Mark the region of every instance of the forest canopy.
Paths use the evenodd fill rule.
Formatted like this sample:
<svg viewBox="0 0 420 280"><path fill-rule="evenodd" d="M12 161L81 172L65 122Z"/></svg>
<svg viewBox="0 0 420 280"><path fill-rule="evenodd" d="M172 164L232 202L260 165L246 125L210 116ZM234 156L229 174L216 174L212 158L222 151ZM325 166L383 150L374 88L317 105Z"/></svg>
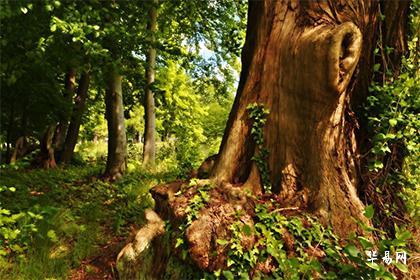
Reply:
<svg viewBox="0 0 420 280"><path fill-rule="evenodd" d="M206 0L98 0L76 1L52 0L1 0L0 5L0 279L377 279L415 279L420 272L419 252L420 168L419 0L348 1Z"/></svg>

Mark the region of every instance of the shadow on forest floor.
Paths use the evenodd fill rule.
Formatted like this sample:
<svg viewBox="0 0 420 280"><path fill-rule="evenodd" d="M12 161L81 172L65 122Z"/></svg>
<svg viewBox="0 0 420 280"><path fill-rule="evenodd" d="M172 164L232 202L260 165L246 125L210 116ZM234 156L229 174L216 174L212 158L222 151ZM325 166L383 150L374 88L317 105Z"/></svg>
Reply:
<svg viewBox="0 0 420 280"><path fill-rule="evenodd" d="M10 168L1 170L2 187L7 189L0 194L0 207L10 214L0 213L0 220L12 217L18 218L5 224L4 229L16 233L14 237L10 233L1 248L0 261L0 279L61 279L65 278L76 279L116 279L116 272L114 267L117 254L124 245L128 237L142 225L144 210L154 204L148 191L154 185L174 178L174 173L161 171L151 172L137 168L129 172L119 181L112 184L97 179L105 167L93 164L80 167L61 168L46 170L22 170Z"/></svg>

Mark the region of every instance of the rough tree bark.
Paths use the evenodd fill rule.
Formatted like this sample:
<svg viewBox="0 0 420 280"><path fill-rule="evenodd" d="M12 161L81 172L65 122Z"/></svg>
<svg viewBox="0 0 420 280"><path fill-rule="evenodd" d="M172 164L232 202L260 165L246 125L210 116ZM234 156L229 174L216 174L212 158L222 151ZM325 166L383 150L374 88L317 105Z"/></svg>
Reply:
<svg viewBox="0 0 420 280"><path fill-rule="evenodd" d="M28 144L27 140L25 136L20 136L16 141L13 152L10 158L10 164L14 164L17 160L18 159L25 155L28 148Z"/></svg>
<svg viewBox="0 0 420 280"><path fill-rule="evenodd" d="M196 186L179 193L185 183L177 182L154 187L151 192L156 202L155 211L164 219L170 220L175 226L186 217L185 211L190 200L201 186L208 185L217 186L210 191L210 200L186 230L190 258L202 269L212 271L226 267L223 252L215 240L227 238L231 219L239 208L244 214L240 222L252 224L253 206L259 201L249 201L243 190L247 189L257 196L264 192L260 171L252 158L259 152L251 134L252 123L247 106L256 103L269 110L263 133L264 147L268 150L267 163L269 180L273 191L284 207L305 211L317 215L324 224L331 225L337 234L346 239L349 233L362 231L355 220L367 221L363 214L364 206L359 198L357 190L362 183L360 173L360 135L356 132L358 125L356 117L352 110L352 104L359 104L367 97L375 60L372 54L378 39L378 28L388 23L380 21L380 10L390 5L398 16L406 15L408 6L404 1L378 1L356 0L337 1L327 0L299 1L263 0L249 2L246 39L242 54L242 69L238 89L218 155L214 164L210 164L209 179L199 181ZM395 35L387 35L389 46L404 46L405 28L401 20L390 21L386 29ZM398 58L404 51L396 48ZM127 259L120 255L120 260Z"/></svg>
<svg viewBox="0 0 420 280"><path fill-rule="evenodd" d="M270 111L264 131L264 142L269 152L268 159L268 169L273 190L292 206L303 207L318 215L324 223L332 225L337 232L343 236L358 229L354 219L364 220L363 206L356 193L357 178L353 165L353 158L348 157L349 149L354 149L355 144L352 132L347 130L345 117L351 92L350 84L362 50L363 34L366 24L362 16L362 10L368 14L371 8L369 4L363 5L357 1L350 1L346 3L315 1L302 2L270 1L250 2L249 18L246 42L243 51L243 68L237 96L231 112L217 162L212 173L212 178L220 182L239 183L257 193L262 192L259 170L251 159L255 152L255 145L250 137L250 123L246 109L247 105L255 102L261 104Z"/></svg>
<svg viewBox="0 0 420 280"><path fill-rule="evenodd" d="M126 134L124 120L124 113L122 93L122 78L115 66L110 66L107 75L107 86L105 99L106 105L106 116L108 127L108 153L105 174L104 172L104 177L108 178L111 180L115 180L122 176L126 169Z"/></svg>
<svg viewBox="0 0 420 280"><path fill-rule="evenodd" d="M143 165L154 165L155 161L155 108L154 95L152 89L153 84L155 80L156 49L155 45L155 34L157 27L157 8L158 0L153 0L149 11L147 27L147 31L149 34L149 43L150 45L146 57L146 75L145 96L144 100L145 116L144 115L145 123L143 155Z"/></svg>
<svg viewBox="0 0 420 280"><path fill-rule="evenodd" d="M357 64L371 60L375 42L372 38L378 28L380 1L250 1L247 36L242 56L243 67L238 91L221 146L218 158L211 177L219 182L240 183L258 193L262 191L259 171L251 158L255 153L255 144L250 138L250 126L246 106L255 102L270 110L264 132L265 145L269 152L268 163L271 183L274 189L286 201L299 204L319 216L324 222L332 225L338 234L343 236L358 229L354 219L364 220L363 205L357 195L357 188L360 182L356 168L359 164L358 148L351 108L352 99L366 96L373 65ZM405 45L405 26L397 21L386 29L397 35L392 42ZM384 5L393 6L399 14L407 13L408 5L399 1L388 1ZM363 79L359 84L356 73L361 69ZM391 38L395 35L386 35Z"/></svg>
<svg viewBox="0 0 420 280"><path fill-rule="evenodd" d="M77 91L76 97L74 102L74 106L71 118L66 137L63 150L61 157L61 162L66 165L72 159L74 151L75 145L76 147L80 127L82 118L85 108L86 101L88 94L88 90L90 79L90 72L83 72L80 78Z"/></svg>
<svg viewBox="0 0 420 280"><path fill-rule="evenodd" d="M40 142L40 152L38 157L39 158L35 160L35 164L40 164L42 168L48 169L51 168L56 168L57 166L54 153L54 148L53 141L54 133L56 130L56 125L52 125L48 126Z"/></svg>
<svg viewBox="0 0 420 280"><path fill-rule="evenodd" d="M61 112L59 118L59 122L56 129L53 141L54 141L54 147L56 151L61 151L63 148L69 123L69 119L70 113L66 110ZM69 68L65 76L65 82L64 80L65 86L64 97L65 101L70 103L72 101L75 89L76 79L76 73L74 68Z"/></svg>

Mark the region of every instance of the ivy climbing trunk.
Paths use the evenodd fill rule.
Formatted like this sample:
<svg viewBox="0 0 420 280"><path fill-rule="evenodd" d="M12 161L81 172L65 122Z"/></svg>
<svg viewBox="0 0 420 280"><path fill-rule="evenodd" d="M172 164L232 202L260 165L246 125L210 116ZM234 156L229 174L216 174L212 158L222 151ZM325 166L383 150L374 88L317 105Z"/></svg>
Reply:
<svg viewBox="0 0 420 280"><path fill-rule="evenodd" d="M88 95L88 91L90 79L90 72L83 72L80 78L76 95L72 114L65 141L63 151L61 157L61 162L66 165L72 159L75 147L76 146L83 113L85 109L86 100Z"/></svg>
<svg viewBox="0 0 420 280"><path fill-rule="evenodd" d="M57 125L53 140L54 144L54 149L57 151L62 151L66 137L67 131L69 124L70 110L61 110L59 117L59 121ZM64 98L66 102L71 103L74 94L76 81L76 72L74 68L69 68L66 74L64 83L65 85Z"/></svg>
<svg viewBox="0 0 420 280"><path fill-rule="evenodd" d="M157 27L157 8L158 2L157 0L153 0L149 12L148 17L147 30L149 38L148 43L150 44L146 56L146 79L144 103L144 107L145 113L144 117L145 121L144 141L143 152L143 165L154 165L155 161L155 107L154 94L152 89L155 78L156 51L155 40L155 35Z"/></svg>
<svg viewBox="0 0 420 280"><path fill-rule="evenodd" d="M122 93L122 78L115 66L110 66L107 73L106 82L107 86L105 99L106 105L106 116L108 127L108 153L105 174L104 172L104 177L108 178L111 180L115 180L122 176L126 169L126 157L127 153L126 148L126 134L124 120L124 113Z"/></svg>

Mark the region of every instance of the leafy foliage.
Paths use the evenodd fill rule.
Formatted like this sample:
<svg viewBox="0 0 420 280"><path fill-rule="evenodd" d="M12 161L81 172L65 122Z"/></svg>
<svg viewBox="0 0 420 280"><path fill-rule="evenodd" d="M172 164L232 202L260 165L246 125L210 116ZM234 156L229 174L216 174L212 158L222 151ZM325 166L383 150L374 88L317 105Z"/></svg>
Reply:
<svg viewBox="0 0 420 280"><path fill-rule="evenodd" d="M364 236L353 236L351 241L343 246L339 239L333 232L331 228L322 226L315 218L305 214L291 216L283 215L279 212L274 200L269 200L256 206L256 222L253 228L237 222L230 227L232 235L230 240L218 242L229 249L229 257L227 261L227 270L215 272L217 279L222 275L227 279L336 279L340 278L347 279L398 279L391 271L398 270L403 273L407 272L406 266L400 262L391 269L380 263L373 263L369 262L364 252L378 247L381 254L388 249L393 255L398 250L406 250L407 240L411 237L407 231L400 231L397 237L393 240L382 239L376 246ZM243 235L254 236L257 241L251 248L245 248L242 244ZM366 230L371 231L375 229L363 225ZM366 213L370 217L373 213Z"/></svg>
<svg viewBox="0 0 420 280"><path fill-rule="evenodd" d="M203 107L200 103L200 98L199 94L193 91L191 81L183 69L179 67L174 61L167 61L167 67L159 71L158 86L162 95L160 100L161 104L158 108L157 114L158 122L158 130L164 139L173 140L177 162L181 169L187 171L191 170L201 156L199 148L204 143L206 139L203 133L202 122L207 115L207 106Z"/></svg>
<svg viewBox="0 0 420 280"><path fill-rule="evenodd" d="M169 170L161 170L154 173L136 168L136 171L130 172L118 184L110 184L94 178L100 173L104 166L98 165L89 165L82 167L73 167L62 170L36 170L23 172L12 168L2 170L2 184L13 187L1 187L2 193L0 197L0 247L1 255L0 278L21 278L25 279L49 277L66 278L70 269L82 266L82 261L93 255L98 254L97 250L116 238L123 238L128 234L130 224L141 223L144 209L152 206L152 201L148 191L149 187L158 183L173 179L173 172Z"/></svg>
<svg viewBox="0 0 420 280"><path fill-rule="evenodd" d="M264 145L264 135L263 131L267 116L269 113L269 111L263 107L265 106L254 103L247 106L250 120L252 121L251 134L252 138L256 145L256 150L255 154L252 159L256 164L260 174L263 187L266 193L271 193L271 184L269 176L269 170L267 161L269 152L267 148Z"/></svg>
<svg viewBox="0 0 420 280"><path fill-rule="evenodd" d="M412 11L410 20L413 33L408 43L410 55L402 58L401 68L398 75L394 76L390 70L377 64L374 68L376 76L381 76L380 81L373 81L369 88L370 94L365 104L364 111L368 124L367 128L370 140L370 144L367 156L369 158L370 184L373 191L369 194L371 202L382 201L375 204L378 215L377 225L392 217L404 218L403 210L406 206L410 216L418 220L418 204L413 201L418 201L419 192L417 187L420 182L419 163L418 159L420 154L420 105L418 95L420 89L419 76L418 37L419 17L418 13L419 5L415 2L412 7ZM394 49L384 46L380 40L375 51L376 56L383 59L393 53ZM399 202L403 199L404 203Z"/></svg>

